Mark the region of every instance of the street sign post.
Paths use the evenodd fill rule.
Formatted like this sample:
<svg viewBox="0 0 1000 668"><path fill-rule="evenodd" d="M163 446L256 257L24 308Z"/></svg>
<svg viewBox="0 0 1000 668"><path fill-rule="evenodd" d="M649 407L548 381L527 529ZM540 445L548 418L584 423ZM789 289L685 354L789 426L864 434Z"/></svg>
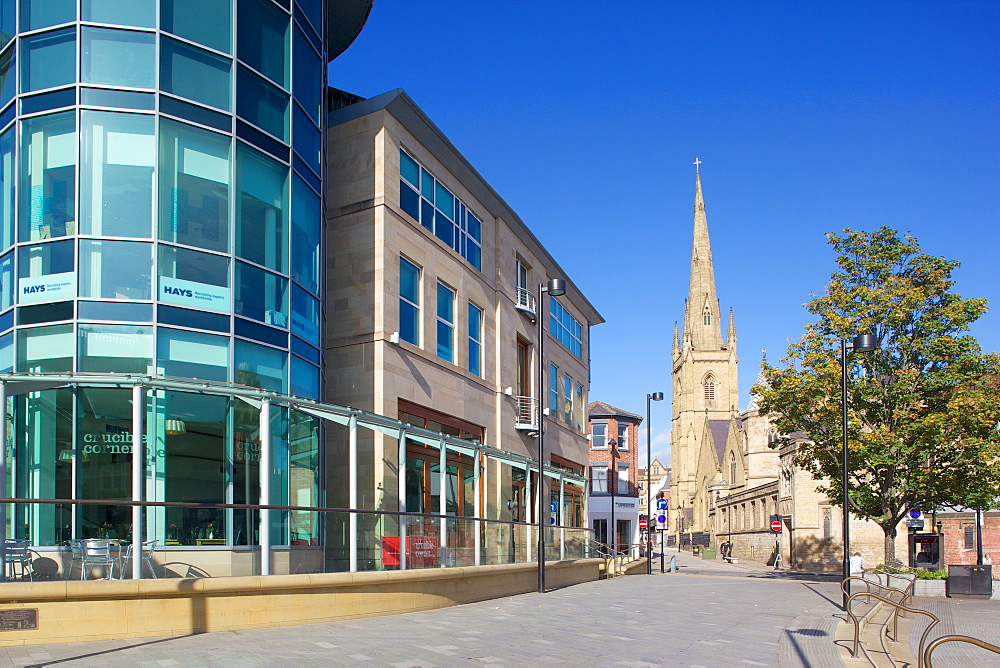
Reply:
<svg viewBox="0 0 1000 668"><path fill-rule="evenodd" d="M668 507L668 501L665 499L658 499L657 502L656 506L657 510L666 510Z"/></svg>
<svg viewBox="0 0 1000 668"><path fill-rule="evenodd" d="M642 529L646 529L647 527L647 521L646 519L643 519L639 520L639 528Z"/></svg>
<svg viewBox="0 0 1000 668"><path fill-rule="evenodd" d="M661 527L666 524L666 515L664 514L659 514L657 517L657 521L661 526Z"/></svg>
<svg viewBox="0 0 1000 668"><path fill-rule="evenodd" d="M780 520L775 520L771 522L770 528L772 532L776 533L780 533L782 529L782 524Z"/></svg>

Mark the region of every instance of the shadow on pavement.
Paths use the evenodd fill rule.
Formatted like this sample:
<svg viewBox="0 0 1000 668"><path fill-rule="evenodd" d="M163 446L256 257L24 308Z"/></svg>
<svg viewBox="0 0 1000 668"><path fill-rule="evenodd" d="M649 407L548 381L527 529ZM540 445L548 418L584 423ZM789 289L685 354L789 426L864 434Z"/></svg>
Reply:
<svg viewBox="0 0 1000 668"><path fill-rule="evenodd" d="M73 662L104 655L111 654L132 648L140 647L162 643L190 637L201 634L187 634L138 643L131 643L110 649L92 653L58 659L42 663L28 664L27 668L42 668L69 662Z"/></svg>

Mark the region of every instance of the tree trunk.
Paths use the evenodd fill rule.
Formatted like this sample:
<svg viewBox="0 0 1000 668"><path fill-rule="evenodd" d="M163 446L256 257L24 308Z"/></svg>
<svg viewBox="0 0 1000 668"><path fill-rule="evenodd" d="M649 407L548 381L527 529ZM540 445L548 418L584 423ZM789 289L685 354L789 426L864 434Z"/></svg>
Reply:
<svg viewBox="0 0 1000 668"><path fill-rule="evenodd" d="M883 563L887 565L893 564L897 561L895 547L896 529L896 525L894 524L887 527L883 526L884 535L884 559Z"/></svg>

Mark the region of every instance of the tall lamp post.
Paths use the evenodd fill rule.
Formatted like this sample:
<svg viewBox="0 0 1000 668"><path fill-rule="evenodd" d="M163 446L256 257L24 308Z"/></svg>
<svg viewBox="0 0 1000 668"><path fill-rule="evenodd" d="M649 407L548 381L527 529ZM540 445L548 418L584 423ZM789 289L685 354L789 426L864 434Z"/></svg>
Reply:
<svg viewBox="0 0 1000 668"><path fill-rule="evenodd" d="M545 417L542 409L545 392L545 362L544 358L545 334L544 322L546 313L543 298L546 293L552 297L563 296L566 291L566 284L564 279L551 279L538 286L538 307L539 311L538 324L539 365L538 382L538 481L537 512L538 536L537 547L538 569L538 593L545 593L545 531L547 524L543 518L550 513L544 511L546 507L545 498L544 438L545 430Z"/></svg>
<svg viewBox="0 0 1000 668"><path fill-rule="evenodd" d="M877 337L873 335L860 335L855 337L850 341L841 338L841 358L842 376L841 380L842 408L842 445L841 478L843 497L843 578L845 582L850 576L850 524L848 474L849 469L848 444L848 392L847 351L852 350L856 352L870 352L876 350L879 344ZM843 602L843 609L847 610L847 603L850 596L850 582L844 587Z"/></svg>
<svg viewBox="0 0 1000 668"><path fill-rule="evenodd" d="M656 392L646 395L647 403L647 412L646 416L647 426L647 474L646 487L647 543L646 547L647 559L647 574L652 574L651 554L652 550L652 542L651 538L653 530L651 498L651 401L662 401L664 397L663 392Z"/></svg>
<svg viewBox="0 0 1000 668"><path fill-rule="evenodd" d="M615 510L615 498L619 477L616 456L618 442L616 438L611 437L608 441L610 461L611 465L609 470L608 479L608 489L610 493L611 506L610 521L610 544L613 556L617 556L618 549L618 538L616 529Z"/></svg>

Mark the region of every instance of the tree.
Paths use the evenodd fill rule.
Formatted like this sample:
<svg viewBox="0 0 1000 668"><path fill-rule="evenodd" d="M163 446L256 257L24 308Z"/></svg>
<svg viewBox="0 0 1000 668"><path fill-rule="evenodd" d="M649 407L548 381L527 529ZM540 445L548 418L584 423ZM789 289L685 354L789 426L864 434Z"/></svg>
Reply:
<svg viewBox="0 0 1000 668"><path fill-rule="evenodd" d="M960 263L920 253L916 239L885 227L872 232L845 231L826 235L837 254L838 270L833 273L827 291L804 306L819 319L808 325L802 338L790 345L782 367L764 366L766 384L755 386L762 412L770 415L781 433L805 435L795 454L795 464L823 482L816 490L827 494L832 504L841 504L841 382L840 340L871 333L878 337L881 347L872 353L848 353L849 372L848 483L851 513L876 522L885 532L885 560L895 559L896 527L910 508L928 509L934 504L985 508L996 507L1000 482L1000 357L984 353L968 329L987 309L986 299L966 299L953 292L952 272ZM791 443L786 436L771 447Z"/></svg>

